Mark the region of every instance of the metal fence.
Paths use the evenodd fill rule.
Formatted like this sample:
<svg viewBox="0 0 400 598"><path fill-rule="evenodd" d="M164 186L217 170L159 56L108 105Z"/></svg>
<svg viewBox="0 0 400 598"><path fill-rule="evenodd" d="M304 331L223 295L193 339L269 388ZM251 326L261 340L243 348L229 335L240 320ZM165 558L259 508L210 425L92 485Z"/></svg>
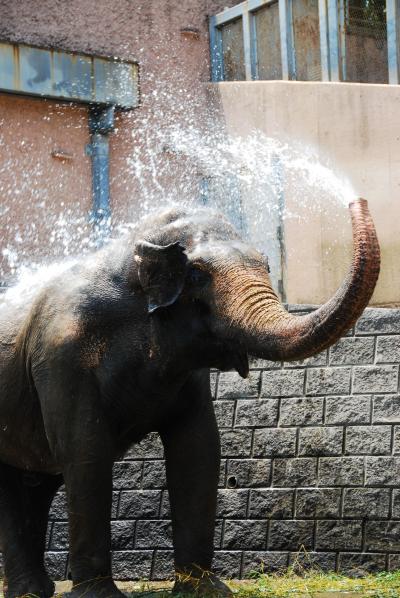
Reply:
<svg viewBox="0 0 400 598"><path fill-rule="evenodd" d="M342 61L342 80L347 81L356 81L366 83L388 83L388 60L387 37L386 6L385 0L344 0L341 23L342 41L341 49Z"/></svg>
<svg viewBox="0 0 400 598"><path fill-rule="evenodd" d="M400 0L247 0L210 18L210 36L212 67L212 77L213 81L288 79L310 81L341 81L371 83L399 83L399 42Z"/></svg>

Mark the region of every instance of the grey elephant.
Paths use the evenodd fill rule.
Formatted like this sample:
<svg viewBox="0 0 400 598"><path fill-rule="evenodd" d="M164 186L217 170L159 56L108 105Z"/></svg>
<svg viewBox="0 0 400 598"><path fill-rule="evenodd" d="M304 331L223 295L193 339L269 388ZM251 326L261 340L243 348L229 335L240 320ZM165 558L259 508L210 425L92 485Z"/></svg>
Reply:
<svg viewBox="0 0 400 598"><path fill-rule="evenodd" d="M210 572L213 554L213 537L220 455L219 437L211 399L209 368L234 369L244 378L248 373L248 354L271 360L298 360L314 354L334 343L359 317L371 297L379 272L379 246L365 199L351 204L355 256L348 276L333 298L313 313L296 317L286 312L271 287L265 257L246 243L221 215L206 209L170 209L142 221L128 236L81 260L17 303L4 298L0 308L0 543L3 552L7 598L30 594L49 598L55 588L44 567L45 538L49 507L60 484L65 483L68 506L72 597L83 595L90 598L122 596L112 579L110 555L110 522L113 462L151 431L159 432L165 449L168 490L171 504L176 581L174 591L231 596L229 588Z"/></svg>

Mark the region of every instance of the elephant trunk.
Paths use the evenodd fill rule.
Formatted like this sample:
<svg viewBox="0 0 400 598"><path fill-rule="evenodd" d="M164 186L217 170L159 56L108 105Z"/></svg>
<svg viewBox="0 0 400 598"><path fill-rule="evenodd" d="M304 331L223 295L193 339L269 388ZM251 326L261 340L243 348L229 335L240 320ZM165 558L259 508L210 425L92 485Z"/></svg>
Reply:
<svg viewBox="0 0 400 598"><path fill-rule="evenodd" d="M252 355L269 360L300 360L320 352L337 341L357 320L367 305L373 293L380 269L380 251L374 225L369 213L367 201L363 199L358 199L350 204L353 233L353 260L349 273L341 286L330 300L313 312L303 316L297 316L287 313L272 288L264 270L257 266L225 273L224 286L229 285L230 291L222 296L229 297L222 308L228 319L230 331L241 340L247 352Z"/></svg>

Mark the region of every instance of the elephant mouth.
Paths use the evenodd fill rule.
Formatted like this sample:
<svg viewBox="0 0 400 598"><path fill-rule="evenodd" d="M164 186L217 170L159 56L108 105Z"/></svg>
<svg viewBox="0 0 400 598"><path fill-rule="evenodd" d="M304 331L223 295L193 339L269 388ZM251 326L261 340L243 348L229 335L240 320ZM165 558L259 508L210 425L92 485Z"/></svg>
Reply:
<svg viewBox="0 0 400 598"><path fill-rule="evenodd" d="M249 364L247 352L238 350L229 350L229 348L219 362L217 367L222 371L228 371L233 369L237 371L239 375L243 378L247 378L249 374Z"/></svg>
<svg viewBox="0 0 400 598"><path fill-rule="evenodd" d="M234 364L234 368L242 378L247 378L249 374L249 365L248 356L246 352L239 352L235 354L234 359L235 360Z"/></svg>

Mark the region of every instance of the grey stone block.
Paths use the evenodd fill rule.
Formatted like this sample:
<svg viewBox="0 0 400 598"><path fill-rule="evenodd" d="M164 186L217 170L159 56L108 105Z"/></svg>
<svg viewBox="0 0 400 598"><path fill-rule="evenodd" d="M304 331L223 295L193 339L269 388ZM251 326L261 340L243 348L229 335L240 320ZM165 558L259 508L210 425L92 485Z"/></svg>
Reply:
<svg viewBox="0 0 400 598"><path fill-rule="evenodd" d="M69 546L68 523L66 522L54 522L53 524L49 546L50 551L61 551L68 550Z"/></svg>
<svg viewBox="0 0 400 598"><path fill-rule="evenodd" d="M118 517L122 519L154 519L158 517L160 512L161 492L160 490L137 490L133 491L121 491L118 513Z"/></svg>
<svg viewBox="0 0 400 598"><path fill-rule="evenodd" d="M257 519L266 518L270 519L272 518L287 519L293 517L293 505L294 491L287 489L276 489L268 488L270 489L252 490L250 494L249 513L249 517Z"/></svg>
<svg viewBox="0 0 400 598"><path fill-rule="evenodd" d="M358 366L354 367L353 393L392 393L397 391L398 383L398 375L399 365L382 365L380 366Z"/></svg>
<svg viewBox="0 0 400 598"><path fill-rule="evenodd" d="M400 551L400 521L368 521L366 524L366 547L368 552L381 551L391 552Z"/></svg>
<svg viewBox="0 0 400 598"><path fill-rule="evenodd" d="M350 577L356 577L354 578L362 577L370 573L377 573L385 570L386 564L386 558L384 554L375 553L371 554L361 553L340 553L339 558L339 563L338 568L339 572Z"/></svg>
<svg viewBox="0 0 400 598"><path fill-rule="evenodd" d="M51 540L51 536L53 524L52 522L48 521L46 532L45 541L45 550L51 548L50 542Z"/></svg>
<svg viewBox="0 0 400 598"><path fill-rule="evenodd" d="M323 397L314 397L312 398L297 398L281 399L279 426L295 426L322 425L323 419Z"/></svg>
<svg viewBox="0 0 400 598"><path fill-rule="evenodd" d="M317 458L293 458L291 459L275 459L273 473L273 485L277 487L287 487L291 488L305 486L315 486L317 482Z"/></svg>
<svg viewBox="0 0 400 598"><path fill-rule="evenodd" d="M391 571L396 571L400 570L400 554L390 554L389 557L388 570Z"/></svg>
<svg viewBox="0 0 400 598"><path fill-rule="evenodd" d="M45 553L45 563L46 569L49 575L52 579L61 581L66 579L67 573L68 552L52 552L50 551Z"/></svg>
<svg viewBox="0 0 400 598"><path fill-rule="evenodd" d="M270 482L271 468L271 461L267 459L242 459L244 460L229 459L227 466L227 485L240 488L247 487L264 487L269 486Z"/></svg>
<svg viewBox="0 0 400 598"><path fill-rule="evenodd" d="M301 550L297 552L291 553L289 557L289 564L298 575L303 575L306 570L317 570L325 572L331 572L336 570L336 554L328 552L314 552Z"/></svg>
<svg viewBox="0 0 400 598"><path fill-rule="evenodd" d="M261 397L281 397L298 396L303 394L303 390L305 373L305 369L291 369L287 370L277 370L266 372L263 371Z"/></svg>
<svg viewBox="0 0 400 598"><path fill-rule="evenodd" d="M119 501L119 497L120 493L119 491L113 491L112 494L112 499L111 518L113 519L117 517L117 513Z"/></svg>
<svg viewBox="0 0 400 598"><path fill-rule="evenodd" d="M151 549L160 548L172 548L172 526L170 521L164 521L160 520L156 521L146 520L137 520L136 543L135 547L138 549L147 548Z"/></svg>
<svg viewBox="0 0 400 598"><path fill-rule="evenodd" d="M346 488L344 491L344 497L343 516L355 519L377 519L388 518L390 506L390 490L381 488L380 489L370 488Z"/></svg>
<svg viewBox="0 0 400 598"><path fill-rule="evenodd" d="M400 423L400 395L395 394L393 395L375 395L373 402L373 423Z"/></svg>
<svg viewBox="0 0 400 598"><path fill-rule="evenodd" d="M224 488L226 484L226 469L227 459L221 459L220 462L220 469L218 485L219 488Z"/></svg>
<svg viewBox="0 0 400 598"><path fill-rule="evenodd" d="M367 395L352 396L346 395L348 396L342 396L326 397L325 423L332 425L349 424L366 424L370 422L371 414L371 397Z"/></svg>
<svg viewBox="0 0 400 598"><path fill-rule="evenodd" d="M222 489L218 491L217 513L217 517L221 518L240 519L244 519L246 516L248 497L248 490L230 489Z"/></svg>
<svg viewBox="0 0 400 598"><path fill-rule="evenodd" d="M396 363L400 362L400 335L393 335L389 336L377 337L376 362L379 363Z"/></svg>
<svg viewBox="0 0 400 598"><path fill-rule="evenodd" d="M332 489L308 489L298 489L297 493L296 508L296 517L301 519L318 518L338 518L340 513L341 489L336 488Z"/></svg>
<svg viewBox="0 0 400 598"><path fill-rule="evenodd" d="M115 489L132 489L140 487L142 475L142 461L124 461L122 462L115 462L113 469L113 485Z"/></svg>
<svg viewBox="0 0 400 598"><path fill-rule="evenodd" d="M138 551L114 551L112 554L112 568L114 580L130 580L149 579L150 577L153 551L149 550L145 551L142 550Z"/></svg>
<svg viewBox="0 0 400 598"><path fill-rule="evenodd" d="M248 399L248 400L237 400L235 426L240 427L257 427L274 426L277 424L278 416L278 405L279 401L274 399L264 400L259 399L255 400Z"/></svg>
<svg viewBox="0 0 400 598"><path fill-rule="evenodd" d="M174 577L174 555L172 550L156 550L154 557L154 562L151 577L152 580L172 580Z"/></svg>
<svg viewBox="0 0 400 598"><path fill-rule="evenodd" d="M264 370L281 369L282 365L282 363L280 362L265 360L258 358L254 357L250 357L249 360L249 365L251 370L260 370L258 369Z"/></svg>
<svg viewBox="0 0 400 598"><path fill-rule="evenodd" d="M400 334L400 317L398 309L378 308L368 308L358 321L356 325L356 335L373 334Z"/></svg>
<svg viewBox="0 0 400 598"><path fill-rule="evenodd" d="M222 529L223 521L221 520L216 520L215 524L214 537L214 549L217 550L221 548L222 540Z"/></svg>
<svg viewBox="0 0 400 598"><path fill-rule="evenodd" d="M220 434L221 444L221 453L223 457L250 457L251 448L252 430L221 430Z"/></svg>
<svg viewBox="0 0 400 598"><path fill-rule="evenodd" d="M170 506L169 495L167 490L163 490L162 495L160 513L160 518L165 519L170 519L171 517L171 510Z"/></svg>
<svg viewBox="0 0 400 598"><path fill-rule="evenodd" d="M66 520L67 516L67 508L66 493L63 491L59 491L55 496L53 500L49 514L49 520L62 520L62 519Z"/></svg>
<svg viewBox="0 0 400 598"><path fill-rule="evenodd" d="M397 489L393 489L393 493L392 500L393 501L392 508L392 518L395 519L400 519L400 489L396 488Z"/></svg>
<svg viewBox="0 0 400 598"><path fill-rule="evenodd" d="M284 362L284 367L288 369L294 367L298 368L301 367L324 366L327 364L327 350L317 354L306 359L297 361L289 362Z"/></svg>
<svg viewBox="0 0 400 598"><path fill-rule="evenodd" d="M395 455L400 454L400 426L394 426L393 443L393 452Z"/></svg>
<svg viewBox="0 0 400 598"><path fill-rule="evenodd" d="M270 523L270 528L268 546L269 550L288 550L311 549L313 546L314 521L286 520L272 520Z"/></svg>
<svg viewBox="0 0 400 598"><path fill-rule="evenodd" d="M259 395L260 385L260 372L256 371L252 371L247 379L243 379L235 372L222 372L219 374L218 385L218 399L237 398L255 398Z"/></svg>
<svg viewBox="0 0 400 598"><path fill-rule="evenodd" d="M241 567L242 551L216 551L214 555L213 564L213 571L222 578L240 578Z"/></svg>
<svg viewBox="0 0 400 598"><path fill-rule="evenodd" d="M232 427L233 423L235 405L234 401L218 400L213 403L215 413L218 425L219 428L224 427Z"/></svg>
<svg viewBox="0 0 400 598"><path fill-rule="evenodd" d="M364 460L360 457L336 457L331 458L320 458L319 481L321 486L356 486L363 485L364 477Z"/></svg>
<svg viewBox="0 0 400 598"><path fill-rule="evenodd" d="M233 550L242 550L244 546L249 550L261 550L265 548L266 543L267 525L267 521L257 521L243 520L233 521L227 520L225 524L225 530L222 544L224 549Z"/></svg>
<svg viewBox="0 0 400 598"><path fill-rule="evenodd" d="M212 371L214 372L210 372L210 391L212 399L215 400L217 392L217 388L218 372Z"/></svg>
<svg viewBox="0 0 400 598"><path fill-rule="evenodd" d="M335 395L340 394L349 394L350 390L351 368L347 367L334 368L332 367L328 367L324 368L313 368L308 370L307 372L306 395L322 395L331 394Z"/></svg>
<svg viewBox="0 0 400 598"><path fill-rule="evenodd" d="M386 486L388 487L393 486L395 487L399 485L400 475L400 457L366 457L366 486Z"/></svg>
<svg viewBox="0 0 400 598"><path fill-rule="evenodd" d="M156 432L152 432L147 435L141 442L132 446L125 455L125 459L152 459L163 458L164 454L163 447L161 440L159 436Z"/></svg>
<svg viewBox="0 0 400 598"><path fill-rule="evenodd" d="M254 577L254 574L263 573L267 574L274 573L283 573L288 565L288 559L289 555L288 552L256 551L245 551L243 555L243 563L242 576L245 578L250 577Z"/></svg>
<svg viewBox="0 0 400 598"><path fill-rule="evenodd" d="M300 429L299 444L299 455L304 456L332 456L342 454L343 446L343 427L313 427Z"/></svg>
<svg viewBox="0 0 400 598"><path fill-rule="evenodd" d="M374 426L349 426L346 430L346 454L355 455L381 455L390 454L391 450L391 442L392 428L388 425L376 425Z"/></svg>
<svg viewBox="0 0 400 598"><path fill-rule="evenodd" d="M292 428L278 428L272 429L256 429L254 432L254 455L258 457L295 456L296 446L296 429Z"/></svg>
<svg viewBox="0 0 400 598"><path fill-rule="evenodd" d="M316 546L317 550L357 550L361 549L362 541L362 521L321 520L317 522L316 541Z"/></svg>
<svg viewBox="0 0 400 598"><path fill-rule="evenodd" d="M142 487L145 489L156 489L160 488L161 489L166 488L166 478L165 465L164 461L157 460L159 461L145 461L143 465L143 472Z"/></svg>
<svg viewBox="0 0 400 598"><path fill-rule="evenodd" d="M340 339L338 343L333 346L329 349L330 357L329 361L331 365L357 365L373 363L374 361L374 349L375 341L374 337L349 337Z"/></svg>
<svg viewBox="0 0 400 598"><path fill-rule="evenodd" d="M134 548L134 541L135 521L131 520L132 521L111 521L111 550L130 550Z"/></svg>

